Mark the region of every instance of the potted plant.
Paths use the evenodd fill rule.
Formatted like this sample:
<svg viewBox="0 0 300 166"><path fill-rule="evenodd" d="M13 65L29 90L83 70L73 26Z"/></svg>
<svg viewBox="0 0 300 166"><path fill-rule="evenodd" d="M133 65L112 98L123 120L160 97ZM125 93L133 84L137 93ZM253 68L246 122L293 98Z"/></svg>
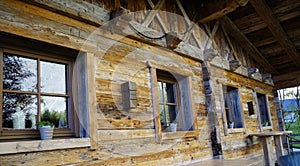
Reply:
<svg viewBox="0 0 300 166"><path fill-rule="evenodd" d="M267 120L263 121L262 120L262 125L265 126L269 126L269 121L265 121Z"/></svg>
<svg viewBox="0 0 300 166"><path fill-rule="evenodd" d="M48 121L40 121L42 122L38 122L37 125L39 129L40 133L40 136L42 140L49 140L53 138L53 130L54 124Z"/></svg>
<svg viewBox="0 0 300 166"><path fill-rule="evenodd" d="M177 122L175 121L171 123L170 124L170 131L172 132L176 132L177 130Z"/></svg>
<svg viewBox="0 0 300 166"><path fill-rule="evenodd" d="M234 126L234 122L232 121L228 121L228 126L231 130Z"/></svg>

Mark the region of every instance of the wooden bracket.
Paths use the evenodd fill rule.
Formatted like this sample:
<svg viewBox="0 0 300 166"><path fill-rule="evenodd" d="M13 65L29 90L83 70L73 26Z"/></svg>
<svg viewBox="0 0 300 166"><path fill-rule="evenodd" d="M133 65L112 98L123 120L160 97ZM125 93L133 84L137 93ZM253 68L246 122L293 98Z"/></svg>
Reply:
<svg viewBox="0 0 300 166"><path fill-rule="evenodd" d="M234 71L239 68L242 64L240 61L236 60L233 60L229 62L231 72L232 71Z"/></svg>
<svg viewBox="0 0 300 166"><path fill-rule="evenodd" d="M168 48L172 49L176 49L179 44L182 40L177 37L177 33L175 32L170 32L166 34L166 43Z"/></svg>

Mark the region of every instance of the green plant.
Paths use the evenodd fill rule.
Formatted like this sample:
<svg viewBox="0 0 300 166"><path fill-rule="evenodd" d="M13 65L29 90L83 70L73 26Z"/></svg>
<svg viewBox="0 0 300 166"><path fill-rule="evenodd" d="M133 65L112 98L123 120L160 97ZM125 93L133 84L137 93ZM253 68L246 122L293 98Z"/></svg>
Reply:
<svg viewBox="0 0 300 166"><path fill-rule="evenodd" d="M39 122L36 124L38 127L49 126L53 127L54 125L54 124L48 121L42 121L40 122Z"/></svg>

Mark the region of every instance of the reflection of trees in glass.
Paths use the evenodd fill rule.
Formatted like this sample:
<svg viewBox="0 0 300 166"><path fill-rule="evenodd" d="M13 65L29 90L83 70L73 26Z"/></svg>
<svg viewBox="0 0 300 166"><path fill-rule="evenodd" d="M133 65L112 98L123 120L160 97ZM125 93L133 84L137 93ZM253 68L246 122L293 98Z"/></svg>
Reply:
<svg viewBox="0 0 300 166"><path fill-rule="evenodd" d="M3 56L3 89L10 90L14 90L18 91L22 90L22 88L24 80L32 76L34 76L34 73L33 73L27 69L24 63L20 57L13 55L12 55L7 54ZM12 120L11 118L12 114L16 112L16 108L18 107L25 113L31 107L27 107L33 104L36 100L33 95L26 94L6 93L5 92L5 96L3 93L3 109L2 107L3 112L2 116L3 122L2 126L8 127L12 127ZM27 119L29 115L27 113L26 117Z"/></svg>
<svg viewBox="0 0 300 166"><path fill-rule="evenodd" d="M47 108L41 116L41 120L43 121L47 121L51 122L56 126L54 127L64 127L66 124L66 111L61 112L53 110L51 111L48 109ZM61 123L61 126L60 125Z"/></svg>

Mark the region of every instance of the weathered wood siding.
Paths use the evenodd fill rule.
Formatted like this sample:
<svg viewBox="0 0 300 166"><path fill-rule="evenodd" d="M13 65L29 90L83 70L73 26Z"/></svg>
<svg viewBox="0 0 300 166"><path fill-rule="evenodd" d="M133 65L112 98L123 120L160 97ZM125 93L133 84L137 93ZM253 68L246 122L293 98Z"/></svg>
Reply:
<svg viewBox="0 0 300 166"><path fill-rule="evenodd" d="M0 31L53 44L86 52L90 55L93 55L95 72L95 93L97 105L96 116L97 122L91 123L96 125L96 134L98 146L92 150L86 148L20 153L21 154L0 155L0 165L62 165L66 164L91 165L155 165L180 163L197 160L204 160L213 158L209 129L208 114L205 103L204 87L201 62L195 58L190 58L167 49L153 46L154 44L148 44L107 31L98 31L95 22L100 19L99 25L105 20L93 16L93 12L86 12L79 7L69 6L69 14L54 11L55 6L49 6L44 10L45 6L34 4L40 0L36 0L26 4L27 1L1 0L0 5ZM197 116L198 133L199 139L183 135L175 136L165 135L162 144L155 143L154 121L151 95L150 74L146 64L148 62L160 69L178 73L184 75L191 76L194 106L194 110ZM272 92L272 86L254 80L216 67L211 67L210 70L213 75L214 93L216 100L218 95L216 79L238 86L240 91L246 132L257 131L258 126L256 117L248 116L246 102L253 100L251 88L259 88L259 92L267 94L272 117L273 129L277 130L277 121ZM258 141L250 147L245 146L246 133L232 133L225 136L222 127L220 129L222 150L225 158L239 158L254 155L263 151ZM121 84L128 81L136 82L137 109L123 110ZM166 15L160 15L168 30L184 33L187 27L185 23L174 17L170 18ZM209 38L204 31L198 27L194 32L198 42L193 38L186 42L203 50ZM226 57L224 50L228 46L220 33L216 35L216 45L204 49L216 47L221 57ZM108 10L112 10L120 6L119 1L104 1L92 0L93 3ZM133 1L128 1L128 9L134 11L152 9L145 3L137 3ZM167 1L161 9L175 13L181 13L175 4ZM222 122L219 102L216 101L216 109L219 126L222 126ZM162 32L162 28L156 20L149 26L158 31ZM141 23L145 19L145 14L135 15L135 19ZM243 59L243 65L247 64L248 59ZM56 10L63 10L65 6ZM76 9L81 11L76 13Z"/></svg>
<svg viewBox="0 0 300 166"><path fill-rule="evenodd" d="M143 164L147 165L180 163L185 161L202 160L212 158L209 136L207 132L207 120L205 112L201 65L199 62L179 55L173 52L148 45L131 39L125 38L116 43L114 39L119 36L106 32L95 32L91 38L87 38L98 28L86 23L19 1L4 0L0 2L1 13L0 18L0 30L4 32L14 34L33 39L70 48L87 52L90 55L94 55L95 74L95 86L97 106L97 128L98 146L95 150L91 150L84 148L35 152L30 152L0 156L0 165L16 165L20 164L33 165L90 164L107 164L116 165ZM195 108L197 115L199 130L199 138L197 141L192 137L179 136L174 138L166 136L162 144L156 144L155 139L150 84L149 70L146 65L147 61L161 69L188 75L192 77L193 92ZM121 84L127 81L132 81L136 83L137 87L137 108L125 112L122 108Z"/></svg>
<svg viewBox="0 0 300 166"><path fill-rule="evenodd" d="M239 90L242 110L242 114L245 126L244 129L238 131L233 128L233 131L227 130L227 136L225 134L223 126L222 113L220 104L219 100L219 94L217 90L214 93L216 99L216 107L218 118L218 124L220 128L221 142L223 153L224 158L236 159L240 158L260 156L262 153L262 148L261 143L258 139L254 139L253 145L246 141L247 133L255 132L259 132L259 126L257 118L257 114L256 105L253 94L252 89L261 94L265 94L268 99L268 108L270 112L271 116L272 126L267 127L262 130L267 131L279 131L278 122L274 100L272 86L250 78L219 68L220 67L211 66L211 73L213 76L214 87L217 88L219 81L222 85L226 85L238 88ZM249 115L247 102L253 102L253 105L255 113L254 115Z"/></svg>

